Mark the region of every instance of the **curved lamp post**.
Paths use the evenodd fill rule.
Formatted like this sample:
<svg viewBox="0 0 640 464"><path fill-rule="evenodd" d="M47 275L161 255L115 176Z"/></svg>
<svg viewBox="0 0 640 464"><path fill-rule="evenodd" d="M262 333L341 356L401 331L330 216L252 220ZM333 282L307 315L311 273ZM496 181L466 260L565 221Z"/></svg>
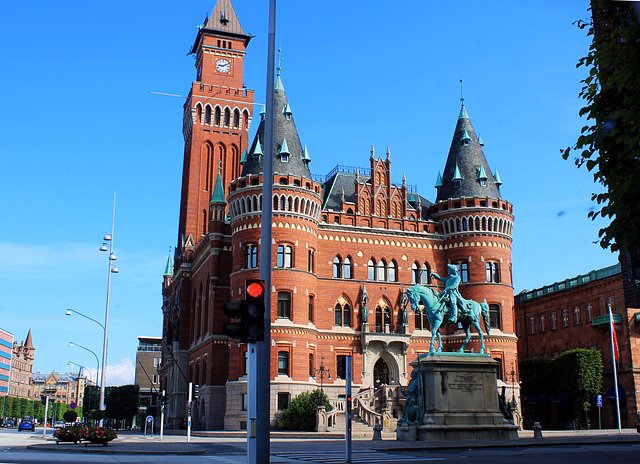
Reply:
<svg viewBox="0 0 640 464"><path fill-rule="evenodd" d="M108 277L106 303L104 330L103 350L102 363L103 368L101 372L99 409L104 411L105 389L105 370L107 358L107 344L108 322L110 294L111 273L118 273L118 270L113 262L117 259L113 252L113 243L115 216L115 208L116 194L114 194L112 221L111 233L104 236L102 246L100 247L100 251L109 251L108 262ZM101 427L103 424L103 418L100 422Z"/></svg>

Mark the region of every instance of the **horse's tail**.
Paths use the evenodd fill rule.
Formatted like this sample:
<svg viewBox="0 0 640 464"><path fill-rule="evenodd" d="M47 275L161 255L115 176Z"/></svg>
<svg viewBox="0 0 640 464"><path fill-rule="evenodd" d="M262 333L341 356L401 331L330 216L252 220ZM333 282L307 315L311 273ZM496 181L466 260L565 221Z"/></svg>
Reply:
<svg viewBox="0 0 640 464"><path fill-rule="evenodd" d="M489 307L486 301L481 303L480 304L480 305L482 309L482 315L485 327L486 333L489 336L490 328L489 311Z"/></svg>

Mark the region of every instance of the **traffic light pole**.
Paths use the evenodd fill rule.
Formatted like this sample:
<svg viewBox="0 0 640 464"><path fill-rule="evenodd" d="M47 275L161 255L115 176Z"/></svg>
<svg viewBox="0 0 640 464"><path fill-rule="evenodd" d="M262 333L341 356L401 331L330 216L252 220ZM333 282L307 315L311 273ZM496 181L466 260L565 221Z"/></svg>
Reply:
<svg viewBox="0 0 640 464"><path fill-rule="evenodd" d="M50 396L46 395L45 410L44 418L43 431L43 438L46 438L47 421L47 417L49 404L49 397Z"/></svg>
<svg viewBox="0 0 640 464"><path fill-rule="evenodd" d="M260 279L264 281L266 296L265 294L264 340L256 342L256 373L255 380L250 380L254 385L256 390L255 405L256 418L255 427L255 454L250 454L248 445L248 464L269 464L270 457L270 364L271 336L270 332L272 291L271 282L272 256L272 217L274 138L274 75L275 53L276 9L276 0L269 0L269 7L268 46L265 133L264 138L264 148L262 204L260 262ZM254 345L250 343L249 348Z"/></svg>
<svg viewBox="0 0 640 464"><path fill-rule="evenodd" d="M192 382L189 382L188 387L188 410L187 431L187 442L190 442L191 436L191 419L192 397Z"/></svg>
<svg viewBox="0 0 640 464"><path fill-rule="evenodd" d="M163 441L163 430L164 418L165 400L166 396L164 395L166 394L165 390L162 390L161 405L161 410L160 431L160 441Z"/></svg>

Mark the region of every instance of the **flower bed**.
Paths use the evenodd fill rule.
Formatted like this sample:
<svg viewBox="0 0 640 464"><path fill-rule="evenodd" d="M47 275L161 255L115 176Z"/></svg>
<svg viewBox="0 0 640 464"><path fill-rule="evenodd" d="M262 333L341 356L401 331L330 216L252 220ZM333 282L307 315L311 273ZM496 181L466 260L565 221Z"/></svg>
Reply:
<svg viewBox="0 0 640 464"><path fill-rule="evenodd" d="M111 429L103 427L91 426L71 426L56 430L54 433L54 437L58 442L71 442L75 443L82 442L88 443L101 444L106 447L109 441L117 438L117 434Z"/></svg>

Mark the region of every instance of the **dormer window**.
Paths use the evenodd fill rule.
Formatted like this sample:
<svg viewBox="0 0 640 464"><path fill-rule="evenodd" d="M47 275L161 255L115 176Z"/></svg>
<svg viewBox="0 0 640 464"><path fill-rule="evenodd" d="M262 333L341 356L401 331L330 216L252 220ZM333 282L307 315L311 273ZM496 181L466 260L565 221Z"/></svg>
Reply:
<svg viewBox="0 0 640 464"><path fill-rule="evenodd" d="M471 139L467 131L468 130L465 130L461 139L462 145L463 146L468 146L471 140Z"/></svg>
<svg viewBox="0 0 640 464"><path fill-rule="evenodd" d="M481 186L486 186L487 184L487 180L488 178L482 165L478 166L480 167L476 167L476 171L477 175L476 176L476 180L478 180Z"/></svg>
<svg viewBox="0 0 640 464"><path fill-rule="evenodd" d="M281 153L280 158L281 156L281 161L287 163L285 162L289 162L289 154L287 153Z"/></svg>

